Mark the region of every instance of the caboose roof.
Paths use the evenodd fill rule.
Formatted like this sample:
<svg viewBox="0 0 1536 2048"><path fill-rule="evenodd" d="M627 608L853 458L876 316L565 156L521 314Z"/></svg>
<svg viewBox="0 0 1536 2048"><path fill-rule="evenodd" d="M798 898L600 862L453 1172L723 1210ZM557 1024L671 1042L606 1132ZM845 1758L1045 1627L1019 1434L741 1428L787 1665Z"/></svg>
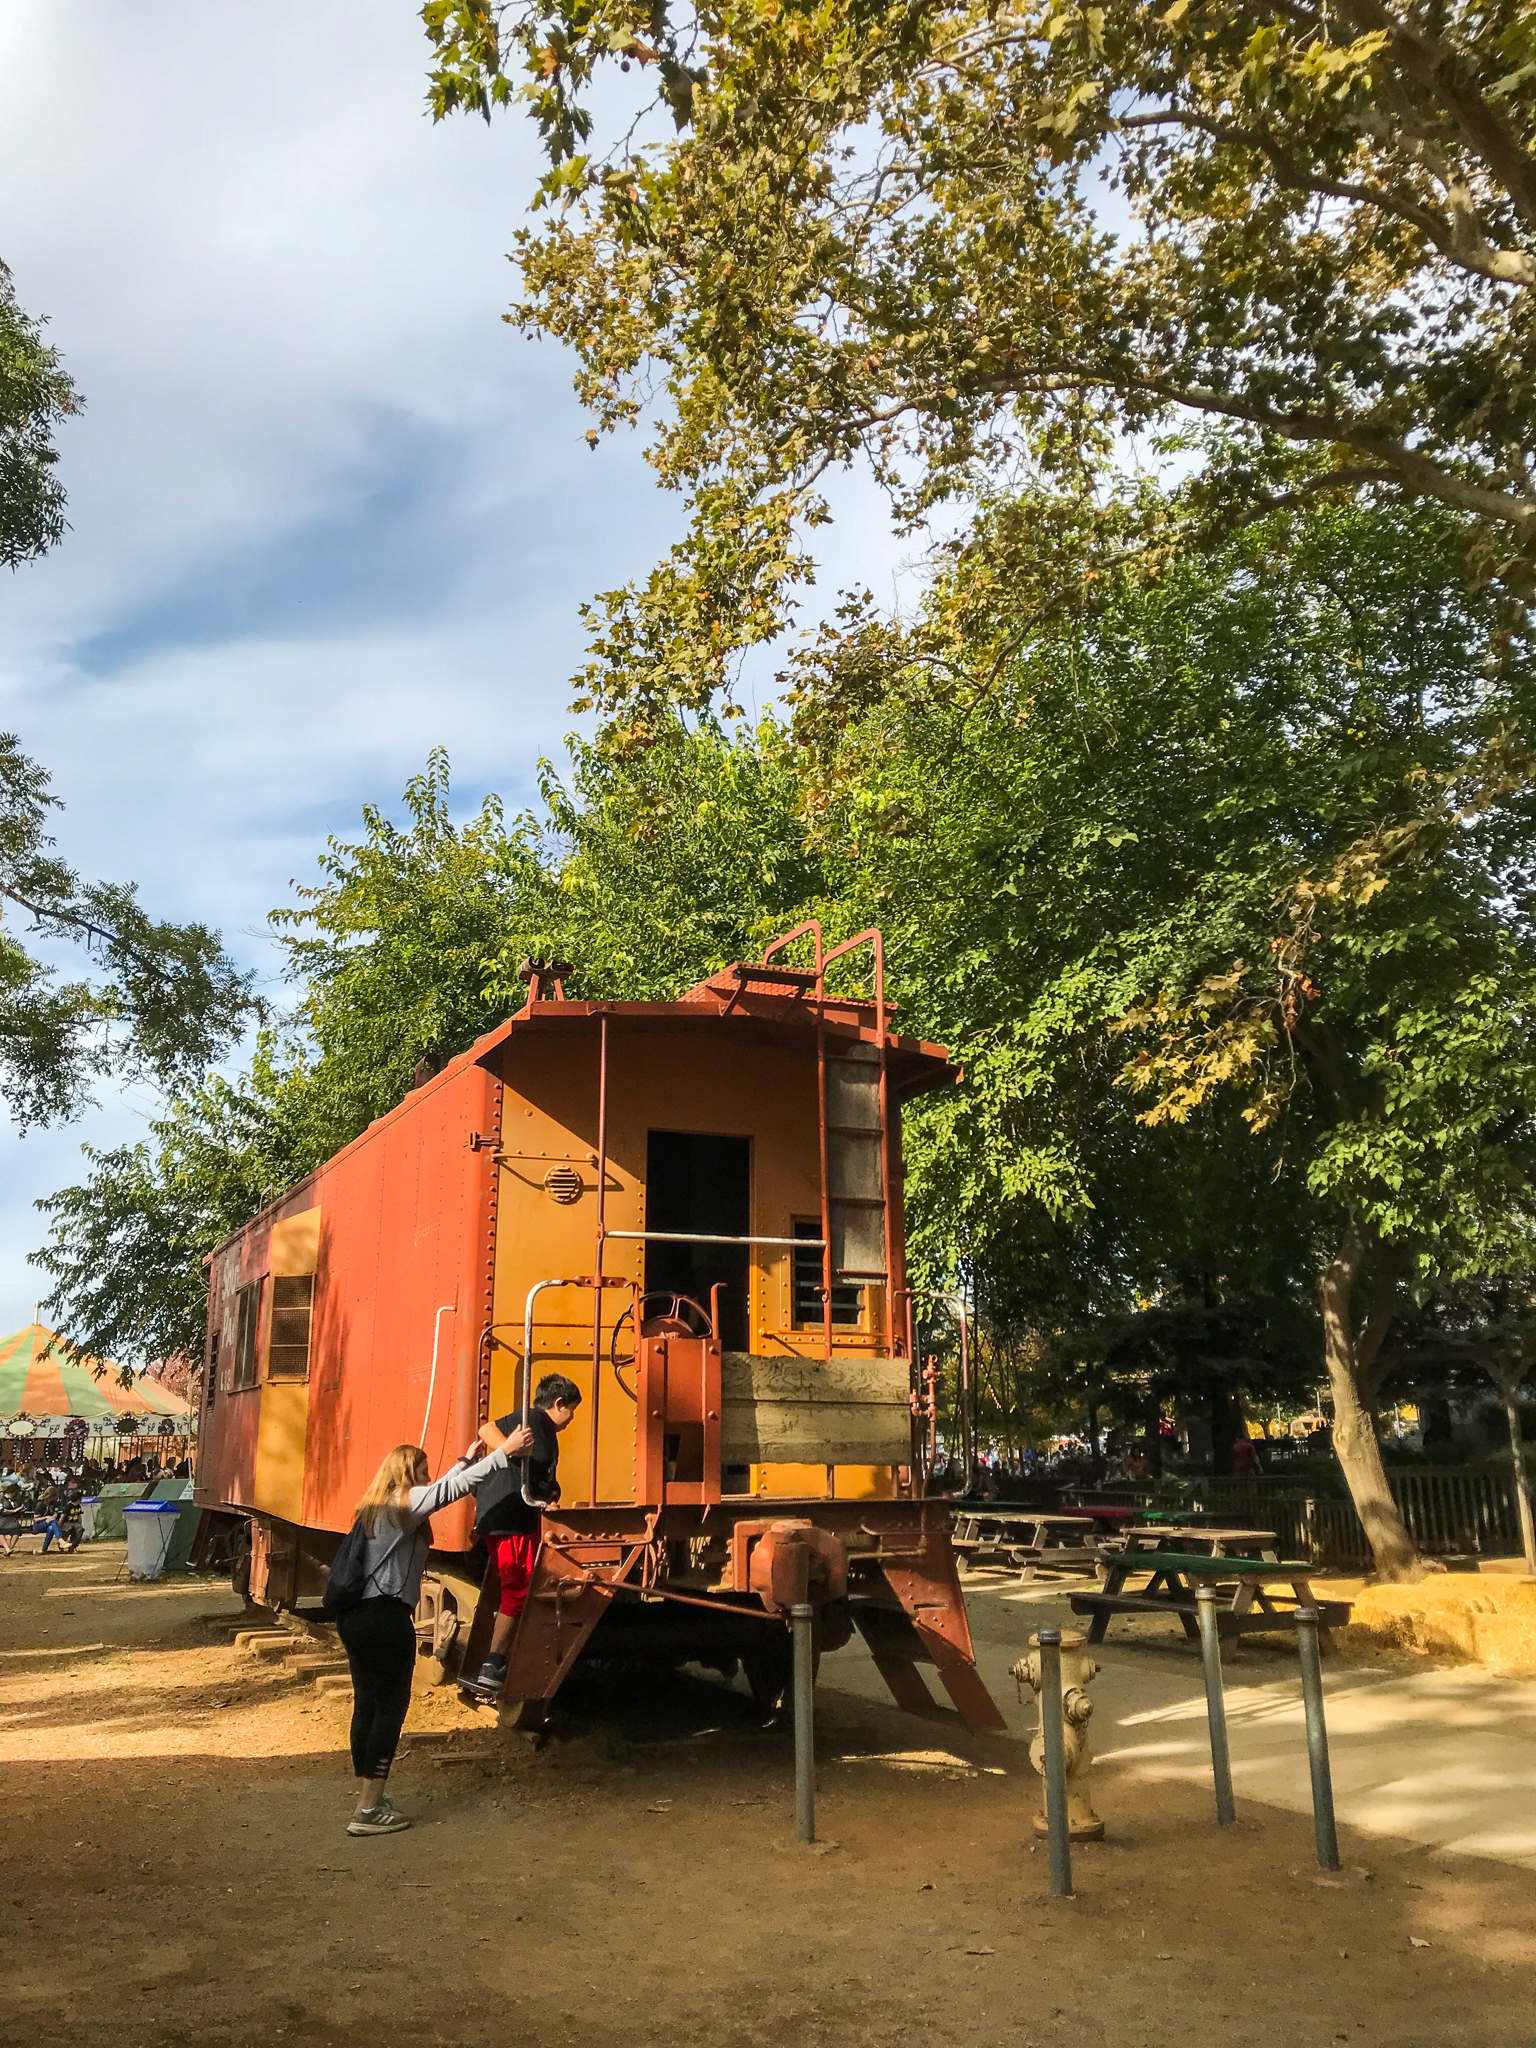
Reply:
<svg viewBox="0 0 1536 2048"><path fill-rule="evenodd" d="M812 1049L818 1024L825 1027L830 1050L846 1050L854 1045L879 1043L874 1002L828 995L816 1000L814 973L773 965L735 963L698 983L672 1002L587 1001L540 997L477 1041L469 1056L493 1066L502 1048L518 1034L558 1031L602 1016L640 1031L681 1026L728 1030L736 1043L800 1044ZM887 1068L896 1100L905 1101L960 1078L942 1046L892 1033L887 1029ZM887 1002L887 1019L895 1006Z"/></svg>
<svg viewBox="0 0 1536 2048"><path fill-rule="evenodd" d="M396 1121L429 1112L431 1102L472 1063L498 1068L503 1049L517 1035L564 1031L605 1015L638 1031L690 1027L730 1031L733 1043L814 1046L818 1021L825 1026L830 1050L878 1042L874 1002L828 995L816 1002L814 973L782 967L738 962L701 981L674 1002L573 1001L554 998L533 1002L481 1037L375 1121L345 1147L269 1203L207 1254L205 1263L306 1194L322 1175L364 1148ZM887 1032L887 1067L894 1099L903 1102L960 1078L944 1047Z"/></svg>

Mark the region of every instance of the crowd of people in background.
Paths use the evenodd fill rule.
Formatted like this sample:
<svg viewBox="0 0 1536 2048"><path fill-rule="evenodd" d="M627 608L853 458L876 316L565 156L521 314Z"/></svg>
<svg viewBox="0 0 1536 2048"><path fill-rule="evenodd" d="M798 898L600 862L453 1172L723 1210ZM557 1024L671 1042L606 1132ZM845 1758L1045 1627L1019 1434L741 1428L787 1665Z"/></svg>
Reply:
<svg viewBox="0 0 1536 2048"><path fill-rule="evenodd" d="M191 1462L184 1459L174 1466L163 1464L153 1452L109 1463L88 1458L77 1471L61 1463L32 1465L23 1469L10 1465L0 1447L0 1556L13 1554L22 1535L42 1534L44 1554L56 1543L70 1553L78 1547L84 1533L83 1503L114 1483L141 1486L146 1498L165 1480L190 1477Z"/></svg>
<svg viewBox="0 0 1536 2048"><path fill-rule="evenodd" d="M1146 1438L1101 1432L1096 1446L1085 1434L1062 1433L1043 1446L1004 1451L993 1448L977 1451L967 1488L964 1462L958 1452L939 1452L924 1489L931 1494L961 1494L985 1500L1009 1499L1036 1480L1054 1484L1133 1486L1152 1482L1167 1472L1169 1453L1188 1452L1165 1422L1162 1439L1154 1446ZM1325 1423L1299 1440L1255 1438L1243 1427L1232 1442L1226 1468L1233 1477L1262 1477L1269 1457L1278 1450L1324 1459L1331 1453L1332 1427Z"/></svg>
<svg viewBox="0 0 1536 2048"><path fill-rule="evenodd" d="M85 1490L81 1475L72 1474L62 1467L40 1467L23 1473L12 1470L0 1472L0 1553L7 1555L14 1551L22 1534L42 1533L44 1554L56 1542L69 1552L78 1547L83 1531L82 1502Z"/></svg>

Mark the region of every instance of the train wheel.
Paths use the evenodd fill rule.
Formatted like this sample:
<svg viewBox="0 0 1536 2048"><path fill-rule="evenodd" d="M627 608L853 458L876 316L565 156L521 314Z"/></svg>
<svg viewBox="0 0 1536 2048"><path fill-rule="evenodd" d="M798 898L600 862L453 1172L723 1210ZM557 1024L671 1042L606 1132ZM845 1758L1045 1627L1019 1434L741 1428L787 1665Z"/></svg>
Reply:
<svg viewBox="0 0 1536 2048"><path fill-rule="evenodd" d="M753 1700L765 1717L772 1719L785 1709L793 1674L793 1645L787 1627L780 1635L763 1631L764 1639L742 1654L741 1663ZM813 1652L813 1680L820 1663L820 1643L817 1639Z"/></svg>

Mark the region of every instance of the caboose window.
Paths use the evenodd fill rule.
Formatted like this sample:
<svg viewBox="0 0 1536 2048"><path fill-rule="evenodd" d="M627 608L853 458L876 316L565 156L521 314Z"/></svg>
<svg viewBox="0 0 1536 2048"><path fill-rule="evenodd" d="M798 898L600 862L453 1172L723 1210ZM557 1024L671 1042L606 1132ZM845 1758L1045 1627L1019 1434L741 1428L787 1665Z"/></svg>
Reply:
<svg viewBox="0 0 1536 2048"><path fill-rule="evenodd" d="M793 1252L793 1325L800 1328L822 1325L824 1321L821 1296L823 1261L819 1246ZM861 1321L863 1289L856 1284L836 1283L832 1291L832 1322L834 1326L857 1326ZM821 1221L796 1219L792 1234L797 1238L821 1239Z"/></svg>
<svg viewBox="0 0 1536 2048"><path fill-rule="evenodd" d="M281 1276L273 1279L271 1330L268 1351L267 1377L271 1380L301 1380L309 1376L314 1275Z"/></svg>
<svg viewBox="0 0 1536 2048"><path fill-rule="evenodd" d="M232 1390L254 1387L257 1381L257 1339L263 1282L259 1280L239 1290L237 1298L237 1330L231 1381Z"/></svg>

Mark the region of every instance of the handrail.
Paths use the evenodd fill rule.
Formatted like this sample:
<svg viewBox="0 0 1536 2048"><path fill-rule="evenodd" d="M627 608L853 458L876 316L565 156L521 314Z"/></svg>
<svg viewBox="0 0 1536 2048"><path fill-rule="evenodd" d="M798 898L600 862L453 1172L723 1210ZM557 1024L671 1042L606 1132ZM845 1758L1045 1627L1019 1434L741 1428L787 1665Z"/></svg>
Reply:
<svg viewBox="0 0 1536 2048"><path fill-rule="evenodd" d="M824 966L823 933L819 920L810 919L781 935L770 943L759 964L765 967L771 963L775 954L785 950L795 939L808 933L814 935L816 956L815 969L819 980Z"/></svg>
<svg viewBox="0 0 1536 2048"><path fill-rule="evenodd" d="M920 1298L946 1306L956 1315L960 1328L960 1362L962 1485L957 1489L947 1489L931 1498L953 1499L969 1493L975 1478L975 1416L970 1371L969 1322L963 1294L956 1296L933 1290L908 1290L912 1303ZM914 1340L914 1360L918 1350Z"/></svg>
<svg viewBox="0 0 1536 2048"><path fill-rule="evenodd" d="M537 1281L529 1290L525 1306L523 1377L521 1425L530 1427L531 1401L531 1367L533 1344L533 1312L536 1297L546 1289L591 1284L582 1278ZM531 1495L528 1490L529 1469L531 1462L531 1453L518 1461L522 1466L521 1494L525 1504L541 1510L549 1504Z"/></svg>
<svg viewBox="0 0 1536 2048"><path fill-rule="evenodd" d="M799 1237L764 1236L755 1234L741 1235L727 1235L684 1232L607 1230L606 1238L645 1242L670 1242L696 1244L718 1244L823 1249L824 1240ZM570 1283L541 1283L546 1284L574 1284Z"/></svg>
<svg viewBox="0 0 1536 2048"><path fill-rule="evenodd" d="M441 1324L444 1314L457 1312L457 1301L442 1305L437 1309L434 1326L434 1339L426 1407L419 1441L425 1451L428 1424L435 1390L435 1383L438 1366Z"/></svg>

